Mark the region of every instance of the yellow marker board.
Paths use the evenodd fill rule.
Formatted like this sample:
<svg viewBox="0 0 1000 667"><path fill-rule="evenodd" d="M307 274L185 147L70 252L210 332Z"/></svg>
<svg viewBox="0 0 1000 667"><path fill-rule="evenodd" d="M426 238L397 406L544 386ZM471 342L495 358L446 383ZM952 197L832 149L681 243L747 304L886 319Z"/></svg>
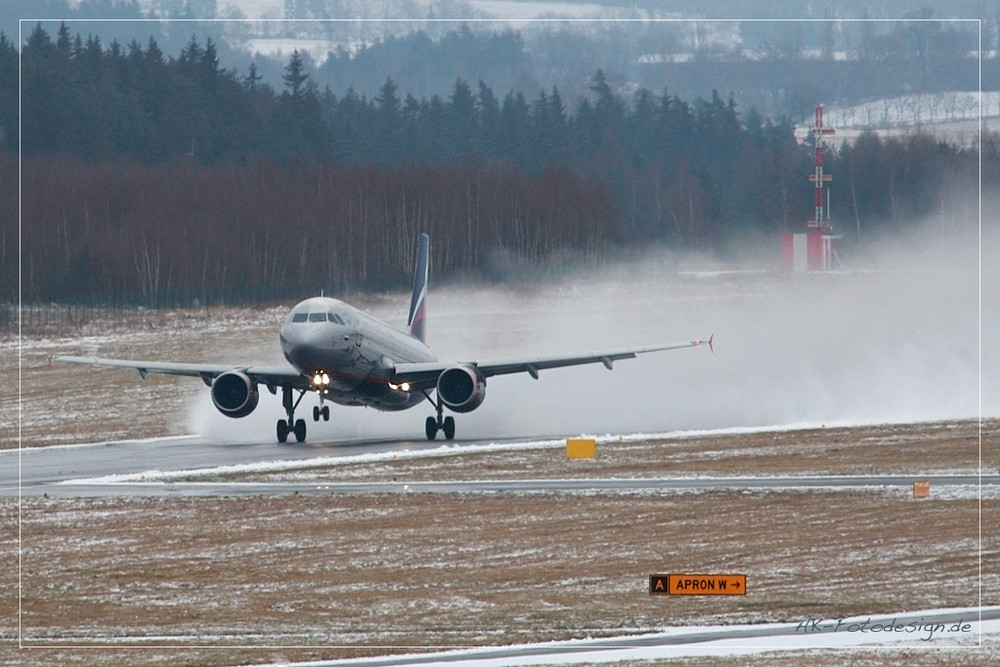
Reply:
<svg viewBox="0 0 1000 667"><path fill-rule="evenodd" d="M650 575L650 595L745 595L747 586L747 576L743 574L667 574L665 575Z"/></svg>
<svg viewBox="0 0 1000 667"><path fill-rule="evenodd" d="M595 458L596 454L596 441L593 439L566 439L566 454L567 458Z"/></svg>

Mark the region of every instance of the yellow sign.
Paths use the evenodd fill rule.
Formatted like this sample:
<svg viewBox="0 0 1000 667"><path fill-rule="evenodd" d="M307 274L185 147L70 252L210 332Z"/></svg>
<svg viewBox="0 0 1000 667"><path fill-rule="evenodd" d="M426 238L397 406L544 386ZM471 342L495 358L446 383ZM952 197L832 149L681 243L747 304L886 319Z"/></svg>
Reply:
<svg viewBox="0 0 1000 667"><path fill-rule="evenodd" d="M745 595L747 586L745 574L724 574L718 575L696 574L668 574L664 575L650 575L650 595Z"/></svg>
<svg viewBox="0 0 1000 667"><path fill-rule="evenodd" d="M566 454L567 458L595 458L596 454L596 441L593 439L566 439Z"/></svg>
<svg viewBox="0 0 1000 667"><path fill-rule="evenodd" d="M919 480L913 482L913 498L926 498L930 497L930 480Z"/></svg>

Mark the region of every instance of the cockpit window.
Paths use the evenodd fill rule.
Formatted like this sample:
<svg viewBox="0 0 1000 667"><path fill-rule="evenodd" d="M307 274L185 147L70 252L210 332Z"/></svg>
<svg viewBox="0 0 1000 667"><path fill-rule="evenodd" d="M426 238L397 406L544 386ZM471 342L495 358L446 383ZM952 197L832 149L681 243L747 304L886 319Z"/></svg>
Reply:
<svg viewBox="0 0 1000 667"><path fill-rule="evenodd" d="M346 323L340 315L332 312L328 313L324 312L312 312L310 313L300 312L293 314L290 321L293 323L314 322L323 322L330 321L346 327Z"/></svg>

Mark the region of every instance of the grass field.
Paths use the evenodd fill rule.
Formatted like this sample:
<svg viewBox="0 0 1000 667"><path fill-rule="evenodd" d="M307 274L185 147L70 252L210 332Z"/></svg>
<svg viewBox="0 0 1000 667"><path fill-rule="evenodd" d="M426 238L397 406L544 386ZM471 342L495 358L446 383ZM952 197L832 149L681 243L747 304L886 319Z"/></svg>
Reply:
<svg viewBox="0 0 1000 667"><path fill-rule="evenodd" d="M752 623L973 605L999 601L1000 497L933 489L931 499L915 500L907 489L595 493L401 494L208 498L26 499L22 504L22 637L32 650L4 649L2 659L42 664L236 664L391 653L411 649L482 645L641 633L676 625ZM974 421L602 443L595 460L568 460L556 449L368 463L255 475L255 479L336 480L352 481L701 475L891 472L909 474L976 469L980 431ZM741 572L748 575L748 595L734 598L649 597L648 576L654 572ZM984 466L995 468L1000 461L1000 423L986 422L983 432ZM987 654L971 648L949 657L987 665ZM917 650L908 661L934 665L944 654ZM2 505L4 526L15 527L17 504ZM4 550L13 562L15 543L5 529ZM15 571L4 569L3 588L13 591ZM804 664L832 656L799 655Z"/></svg>

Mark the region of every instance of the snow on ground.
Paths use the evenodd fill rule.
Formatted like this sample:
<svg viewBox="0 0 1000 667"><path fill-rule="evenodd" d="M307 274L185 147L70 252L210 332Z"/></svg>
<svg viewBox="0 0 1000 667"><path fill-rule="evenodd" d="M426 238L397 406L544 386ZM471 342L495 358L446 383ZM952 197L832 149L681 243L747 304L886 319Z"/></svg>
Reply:
<svg viewBox="0 0 1000 667"><path fill-rule="evenodd" d="M429 449L399 450L343 456L324 456L307 459L275 460L199 469L173 470L161 470L153 469L137 473L110 475L100 477L69 480L67 484L117 484L139 482L162 482L197 477L289 471L321 467L342 466L400 460L408 460L470 455L503 452L522 452L566 447L564 438L472 444L444 444ZM776 426L764 428L734 428L699 430L688 430L670 433L592 436L598 444L701 437L723 435L751 434L814 428L819 425L801 425L797 426ZM109 443L96 443L92 445L65 445L71 447L102 446ZM185 439L193 436L178 436L177 439Z"/></svg>
<svg viewBox="0 0 1000 667"><path fill-rule="evenodd" d="M285 61L296 51L306 53L310 55L316 67L322 66L326 61L330 52L343 45L324 39L278 38L262 38L249 39L244 45L249 52L255 54L260 54L269 58ZM348 47L353 50L358 45L353 45Z"/></svg>
<svg viewBox="0 0 1000 667"><path fill-rule="evenodd" d="M223 7L236 7L248 17L252 18L267 17L283 17L284 13L284 2L281 0L225 0L227 2L219 4Z"/></svg>
<svg viewBox="0 0 1000 667"><path fill-rule="evenodd" d="M502 19L512 19L535 18L545 16L580 18L592 17L608 11L608 8L596 3L560 2L556 1L472 0L468 3L473 9ZM219 3L220 7L237 7L247 18L272 17L284 17L284 3L280 0L227 0ZM371 15L380 16L387 13L384 7L376 5L366 11ZM416 4L429 8L432 2L419 0ZM463 18L459 10L456 17ZM445 18L449 17L445 9Z"/></svg>
<svg viewBox="0 0 1000 667"><path fill-rule="evenodd" d="M242 474L261 472L274 472L323 466L346 465L404 459L465 455L490 452L528 450L559 447L564 445L564 441L544 440L544 441L513 443L494 443L468 446L446 445L427 450L397 451L338 457L320 457L309 459L267 461L250 464L235 465L193 470L172 470L168 471L152 470L134 474L112 475L95 478L71 480L66 483L73 484L113 484L145 481L150 482L167 481L199 476Z"/></svg>
<svg viewBox="0 0 1000 667"><path fill-rule="evenodd" d="M846 650L877 647L888 648L908 647L939 651L944 654L955 647L975 647L1000 635L1000 619L980 621L980 614L1000 607L958 609L960 620L943 623L925 620L943 611L931 610L879 616L859 616L840 619L804 619L796 623L688 627L668 629L661 633L640 636L643 646L635 646L637 637L623 637L615 639L581 640L504 647L496 650L482 649L452 651L419 655L422 665L442 664L471 667L502 667L527 664L552 665L661 660L694 657L720 657L747 656L778 651L805 650ZM297 663L304 666L383 663L385 658ZM490 655L497 653L511 654L521 650L525 653L504 657ZM401 663L411 656L397 656L392 657Z"/></svg>
<svg viewBox="0 0 1000 667"><path fill-rule="evenodd" d="M545 439L468 445L445 444L427 449L392 451L341 456L323 456L306 459L275 460L195 469L171 470L150 469L142 472L66 480L63 484L75 485L144 484L170 483L180 481L217 480L221 477L265 475L276 473L285 474L264 477L267 482L312 484L319 481L314 471L318 469L349 468L345 473L337 473L336 482L346 482L352 479L369 480L373 471L367 464L446 458L486 454L528 452L563 448L564 439ZM935 487L935 497L946 500L1000 498L1000 486L938 482ZM707 488L670 490L669 493L697 493L703 491L716 482L731 479L727 476L681 473L677 476L704 481ZM782 488L790 491L799 490L837 492L858 490L855 486L841 486L817 487L812 484ZM685 435L663 434L648 436L647 439L660 440L718 435L720 431L688 431ZM877 488L884 495L909 497L910 491L893 486ZM603 444L641 439L637 436L608 436L594 439ZM596 487L613 478L573 479L579 483L593 482ZM794 481L800 474L764 475L763 477ZM497 480L477 477L461 481L477 483L489 483ZM949 475L956 470L924 471L924 474ZM640 491L628 488L627 493L664 493L660 490ZM403 488L417 492L421 487L416 483ZM736 429L742 432L759 433L761 429ZM737 451L731 450L720 454L733 455ZM330 484L331 480L322 479L322 484ZM585 489L573 493L590 493ZM761 453L747 450L748 455ZM728 434L734 429L722 429Z"/></svg>
<svg viewBox="0 0 1000 667"><path fill-rule="evenodd" d="M959 120L977 120L982 112L983 118L1000 117L1000 92L953 91L944 93L900 96L867 102L843 108L830 108L825 115L825 123L833 127L916 127L924 124L948 122Z"/></svg>
<svg viewBox="0 0 1000 667"><path fill-rule="evenodd" d="M863 132L874 131L881 135L907 135L918 131L931 134L963 146L976 147L981 137L981 130L996 130L1000 125L1000 91L950 91L942 93L905 95L868 101L845 107L830 106L825 109L824 125L835 129L836 133L823 138L826 143L833 145L855 141ZM796 128L795 135L800 142L812 144L811 125L807 123Z"/></svg>
<svg viewBox="0 0 1000 667"><path fill-rule="evenodd" d="M583 19L598 17L608 12L608 8L599 4L589 3L539 2L512 0L471 0L470 5L477 10L504 20L531 19L542 17Z"/></svg>
<svg viewBox="0 0 1000 667"><path fill-rule="evenodd" d="M477 445L442 444L438 447L428 449L361 454L352 456L318 457L310 459L278 460L250 464L223 466L205 469L175 470L166 471L152 470L133 474L111 475L94 478L71 480L72 484L116 484L142 481L153 482L183 479L195 476L209 476L283 471L318 467L351 465L405 459L417 459L504 452L532 451L542 449L557 449L565 446L565 439L543 439L512 442L495 442ZM796 430L815 427L819 425L801 424L764 427L740 427L660 433L596 436L585 434L581 437L593 437L598 444L619 441L630 442L654 439L667 439L690 438L721 435L736 435ZM78 447L101 446L108 444L103 443L68 445L64 447ZM196 436L177 436L179 440Z"/></svg>

